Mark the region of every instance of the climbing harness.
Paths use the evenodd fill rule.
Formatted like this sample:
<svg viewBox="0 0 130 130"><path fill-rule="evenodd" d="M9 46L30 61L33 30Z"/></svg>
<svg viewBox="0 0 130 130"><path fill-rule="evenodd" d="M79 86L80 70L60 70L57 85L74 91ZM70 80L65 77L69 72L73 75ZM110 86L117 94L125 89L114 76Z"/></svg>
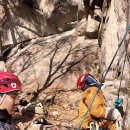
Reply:
<svg viewBox="0 0 130 130"><path fill-rule="evenodd" d="M97 120L99 121L95 120L91 121L90 124L90 130L108 130L110 129L106 128L107 126L106 125L106 121L102 119L101 120ZM102 121L103 124L101 124Z"/></svg>
<svg viewBox="0 0 130 130"><path fill-rule="evenodd" d="M93 98L90 103L85 114L84 115L80 124L78 130L81 130L82 125L86 117L86 116L88 113L96 97L96 96L101 88L105 80L106 76L110 69L112 65L112 63L113 63L116 56L121 46L124 42L128 33L129 28L130 30L130 24L127 28L125 33L120 43L121 44L119 44L114 56L113 57L109 65L107 71L106 69L106 73L102 76L100 85L99 86L94 96L93 97Z"/></svg>

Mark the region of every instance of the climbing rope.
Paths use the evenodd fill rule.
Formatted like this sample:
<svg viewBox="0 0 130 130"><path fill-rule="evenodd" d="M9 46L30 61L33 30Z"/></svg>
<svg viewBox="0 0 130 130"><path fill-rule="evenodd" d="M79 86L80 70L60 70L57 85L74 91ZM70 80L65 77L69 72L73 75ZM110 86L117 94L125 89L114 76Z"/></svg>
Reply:
<svg viewBox="0 0 130 130"><path fill-rule="evenodd" d="M80 124L78 130L80 130L85 119L87 114L88 114L89 111L95 99L97 94L101 88L103 83L104 83L106 76L110 69L112 65L112 63L113 63L116 56L121 46L124 42L128 33L129 28L130 30L130 24L127 28L125 33L120 43L121 44L119 44L114 56L111 61L109 65L107 71L106 69L106 73L102 76L100 85L99 86L94 96L93 97L93 98L90 103L85 114L84 115Z"/></svg>
<svg viewBox="0 0 130 130"><path fill-rule="evenodd" d="M120 83L118 91L118 99L119 97L120 91L122 83L123 75L124 70L125 66L125 64L127 56L127 51L124 58L123 68L122 69L121 76Z"/></svg>
<svg viewBox="0 0 130 130"><path fill-rule="evenodd" d="M124 70L125 66L126 59L128 58L128 49L126 48L127 44L127 41L125 41L125 49L124 47L125 51L125 54L122 66L121 68L123 69L119 72L121 72L120 81L118 92L118 98L116 99L119 99L120 91L122 85L123 75ZM118 4L118 21L120 19L120 15L119 17L120 12L121 2L116 3L114 2L114 8L116 5L115 4ZM122 53L123 53L123 52L122 51ZM128 62L129 62L129 61L128 60ZM119 67L119 69L120 69L120 68Z"/></svg>

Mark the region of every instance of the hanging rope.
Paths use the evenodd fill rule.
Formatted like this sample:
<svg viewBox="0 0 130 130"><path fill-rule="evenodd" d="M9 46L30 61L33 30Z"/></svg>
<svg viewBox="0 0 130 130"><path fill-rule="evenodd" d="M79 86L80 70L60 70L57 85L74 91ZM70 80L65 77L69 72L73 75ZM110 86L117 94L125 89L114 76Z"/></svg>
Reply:
<svg viewBox="0 0 130 130"><path fill-rule="evenodd" d="M89 111L95 99L97 94L101 88L103 83L104 83L106 76L110 69L112 65L112 63L113 63L116 56L121 46L124 42L128 33L129 28L130 30L130 25L129 25L120 43L121 44L119 44L114 56L111 61L109 67L108 65L108 69L107 69L105 74L102 76L100 85L99 86L94 96L93 97L93 98L90 103L85 114L84 115L80 124L78 130L80 130L85 119L87 114L88 114Z"/></svg>
<svg viewBox="0 0 130 130"><path fill-rule="evenodd" d="M121 76L120 83L118 91L118 98L119 98L121 86L122 84L123 75L125 64L127 56L127 51L124 58L123 68L122 69Z"/></svg>
<svg viewBox="0 0 130 130"><path fill-rule="evenodd" d="M128 48L127 50L128 44L126 40L125 43L125 48L124 48L125 50L125 54L122 68L121 74L120 83L118 91L118 98L119 98L121 86L122 86L123 74L125 66L126 59L128 58ZM118 2L118 21L120 17L119 15L120 13L121 2ZM114 6L115 6L115 5L114 4ZM129 24L128 23L128 25L129 25ZM129 60L128 61L129 63Z"/></svg>

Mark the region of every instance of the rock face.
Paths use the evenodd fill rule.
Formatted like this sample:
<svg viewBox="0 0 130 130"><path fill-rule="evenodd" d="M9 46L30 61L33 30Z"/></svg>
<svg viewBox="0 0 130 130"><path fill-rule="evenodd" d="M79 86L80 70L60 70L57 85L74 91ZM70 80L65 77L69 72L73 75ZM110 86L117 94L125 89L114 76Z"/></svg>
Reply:
<svg viewBox="0 0 130 130"><path fill-rule="evenodd" d="M97 40L86 40L84 36L76 37L75 34L75 28L74 30L66 32L61 35L55 35L48 37L34 40L27 46L16 54L15 55L16 50L14 49L10 55L10 57L7 63L10 67L10 71L14 72L20 76L22 81L30 90L31 92L31 89L36 91L36 88L40 87L46 88L50 86L54 87L52 86L62 85L67 89L71 89L77 87L75 86L76 80L78 75L86 72L90 72L94 66L94 62L97 58Z"/></svg>
<svg viewBox="0 0 130 130"><path fill-rule="evenodd" d="M81 20L84 14L83 7L81 3L82 8L78 8L78 6L79 2L74 1L62 0L46 0L32 1L22 0L18 1L14 0L10 2L9 0L5 0L4 2L3 0L3 6L0 7L2 11L1 12L1 17L2 21L1 23L2 29L1 33L2 39L1 39L4 44L11 44L22 41L28 39L44 36L46 36L65 31L74 28L74 24L71 25L71 22L75 22L77 19ZM77 15L79 11L79 19ZM12 8L8 8L9 5ZM5 14L2 14L4 10Z"/></svg>
<svg viewBox="0 0 130 130"><path fill-rule="evenodd" d="M102 13L98 10L100 20L96 19L97 13L95 8L94 13L94 18L89 17L88 24L84 18L83 1L73 0L38 0L33 3L29 3L25 0L22 0L10 2L9 0L3 0L5 6L1 6L0 13L1 26L0 33L3 49L7 44L11 44L29 39L29 41L16 45L15 48L11 48L7 58L6 67L2 61L0 71L11 71L19 76L23 83L23 90L29 93L36 91L44 97L42 93L44 89L50 89L56 92L60 89L65 91L71 90L76 88L76 80L79 75L85 73L89 73L99 76L99 67L98 63L100 62L101 75L107 69L126 30L127 25L126 20L127 5L126 1L120 0L109 0L109 7L105 6ZM123 44L116 57L105 79L106 79L102 89L107 101L107 105L112 107L118 96L124 99L123 106L126 113L124 120L124 129L128 130L130 127L130 118L129 120L130 113L129 86L129 63L128 61L129 57L125 58L126 48ZM75 110L80 97L77 93L73 95L69 93L67 101L63 105L58 96L57 98L57 104L54 104L54 109L58 104L63 112L61 115L57 108L50 112L52 117L52 123L58 118L57 124L62 124L62 126L67 128L73 126L67 122L58 122L65 118L68 120L65 109L71 116L78 111L71 111L72 107ZM86 31L91 33L94 39L89 39L85 37ZM100 23L100 28L98 38L100 38L98 44L97 34L95 38L92 32L98 32ZM43 113L41 106L37 106L37 113ZM36 128L35 123L30 129ZM63 100L66 96L66 94L62 98Z"/></svg>
<svg viewBox="0 0 130 130"><path fill-rule="evenodd" d="M126 17L127 15L126 13L127 9L127 5L126 1L122 1L112 0L109 8L106 14L106 18L103 24L102 37L101 51L100 58L101 71L105 73L113 58L115 54L119 44L122 40L126 31L127 25L127 21ZM118 96L124 99L123 108L124 106L124 111L127 113L125 119L126 119L124 122L124 129L128 129L130 127L129 108L128 104L130 103L128 99L129 95L128 96L129 76L130 76L129 65L128 59L125 59L125 56L127 52L127 49L124 47L126 43L124 42L121 47L115 58L113 63L106 77L106 83L105 81L106 87L103 88L103 89L106 99L108 103L108 106L112 106L113 105L115 100ZM124 66L124 71L123 69ZM110 100L113 99L114 99L114 100Z"/></svg>

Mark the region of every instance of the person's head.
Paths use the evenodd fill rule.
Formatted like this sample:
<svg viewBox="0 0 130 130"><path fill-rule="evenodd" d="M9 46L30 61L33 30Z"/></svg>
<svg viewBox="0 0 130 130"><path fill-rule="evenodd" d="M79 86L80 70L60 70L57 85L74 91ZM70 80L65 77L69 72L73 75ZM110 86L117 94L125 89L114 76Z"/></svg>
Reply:
<svg viewBox="0 0 130 130"><path fill-rule="evenodd" d="M77 86L80 90L85 91L88 87L93 86L98 86L98 83L96 79L90 74L82 74L82 76L81 74L77 80Z"/></svg>
<svg viewBox="0 0 130 130"><path fill-rule="evenodd" d="M15 114L15 113L17 109L17 105L19 104L18 101L18 93L21 89L21 83L18 77L15 75L11 73L7 72L0 72L0 109L6 109L9 114L11 115Z"/></svg>

